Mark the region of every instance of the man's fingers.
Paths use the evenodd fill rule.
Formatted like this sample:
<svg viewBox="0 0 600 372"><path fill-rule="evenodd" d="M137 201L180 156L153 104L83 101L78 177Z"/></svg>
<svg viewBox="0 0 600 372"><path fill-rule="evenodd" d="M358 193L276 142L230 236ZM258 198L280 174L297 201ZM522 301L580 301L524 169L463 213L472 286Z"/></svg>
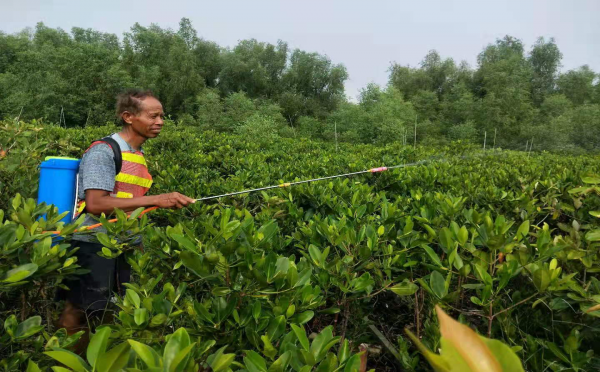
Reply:
<svg viewBox="0 0 600 372"><path fill-rule="evenodd" d="M188 205L193 203L196 201L182 194L179 194L179 200L184 206L188 206Z"/></svg>
<svg viewBox="0 0 600 372"><path fill-rule="evenodd" d="M179 209L183 208L191 204L195 203L195 200L177 192L173 192L171 193L162 195L164 198L162 203L160 203L162 208Z"/></svg>
<svg viewBox="0 0 600 372"><path fill-rule="evenodd" d="M178 194L176 199L176 203L180 206L182 206L178 208L184 207L183 206L187 205L186 201L183 196L184 195Z"/></svg>

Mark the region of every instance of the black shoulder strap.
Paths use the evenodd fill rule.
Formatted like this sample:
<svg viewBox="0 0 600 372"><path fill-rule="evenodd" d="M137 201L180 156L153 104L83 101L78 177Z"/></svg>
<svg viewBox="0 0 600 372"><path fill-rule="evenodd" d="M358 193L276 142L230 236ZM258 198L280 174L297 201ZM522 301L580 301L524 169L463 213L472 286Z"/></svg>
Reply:
<svg viewBox="0 0 600 372"><path fill-rule="evenodd" d="M122 156L120 147L117 141L112 138L108 136L97 141L99 141L104 142L108 144L109 144L113 151L115 164L116 174L119 174L121 170L122 166Z"/></svg>

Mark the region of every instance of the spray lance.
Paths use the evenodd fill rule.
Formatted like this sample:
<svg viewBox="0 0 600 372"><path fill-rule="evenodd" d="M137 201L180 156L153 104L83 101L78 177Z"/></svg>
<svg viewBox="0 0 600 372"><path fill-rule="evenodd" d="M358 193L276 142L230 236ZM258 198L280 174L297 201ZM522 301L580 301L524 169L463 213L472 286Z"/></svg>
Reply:
<svg viewBox="0 0 600 372"><path fill-rule="evenodd" d="M222 198L232 196L251 193L273 189L290 187L298 185L332 179L352 176L369 173L378 173L394 169L417 166L431 161L433 160L423 160L417 162L387 167L383 166L355 172L346 173L323 177L285 183L263 187L210 196L194 199L196 201L204 201ZM102 226L101 222L96 224L82 227L74 231L76 232L81 232L91 230ZM137 216L140 217L151 211L158 209L159 207L155 206L146 209ZM59 212L64 212L65 209L71 211L69 208L64 208L64 201L61 205L57 205ZM69 222L71 217L71 212L62 220L65 222ZM77 169L77 167L69 164L69 170ZM117 218L108 220L109 223L113 223L117 221ZM60 231L45 231L55 234L60 234ZM49 204L55 204L50 201L44 200ZM53 188L55 193L59 191ZM76 195L77 191L76 189L73 195ZM75 174L75 184L77 183ZM41 180L39 184L43 184ZM66 200L70 199L68 196ZM131 212L127 215L130 216ZM43 175L40 178L42 179Z"/></svg>
<svg viewBox="0 0 600 372"><path fill-rule="evenodd" d="M210 196L194 199L196 201L204 201L222 198L232 196L251 193L273 189L290 187L298 185L332 179L352 176L369 173L379 173L394 169L413 167L432 162L447 162L447 159L440 159L439 156L428 159L410 163L392 166L383 166L355 172L345 173L329 176L285 183L263 187ZM71 195L71 204L64 207L64 202L62 208L58 204L59 212L69 211L70 213L63 220L70 223L73 203L72 202L73 195ZM74 231L81 232L91 230L102 226L101 222L96 224L82 227ZM144 210L137 216L140 217L160 207L154 206ZM461 156L457 158L463 160L476 157L479 155L472 155L468 156ZM68 167L71 172L79 166L77 162L77 166L69 165ZM113 223L119 220L117 218L108 220L109 223ZM60 231L45 231L55 234L60 234ZM43 171L40 177L40 189L42 183ZM48 204L57 204L50 201L44 200ZM76 184L76 180L77 174L73 175ZM72 193L76 195L76 190ZM132 215L129 212L128 216Z"/></svg>

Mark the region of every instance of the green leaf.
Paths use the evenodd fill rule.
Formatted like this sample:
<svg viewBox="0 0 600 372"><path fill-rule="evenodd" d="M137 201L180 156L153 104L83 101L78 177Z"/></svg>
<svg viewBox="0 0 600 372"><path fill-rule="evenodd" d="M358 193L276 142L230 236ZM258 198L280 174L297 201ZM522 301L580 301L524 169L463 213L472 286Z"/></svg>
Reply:
<svg viewBox="0 0 600 372"><path fill-rule="evenodd" d="M144 207L140 207L135 210L130 214L128 219L131 220L135 220L140 214L144 209Z"/></svg>
<svg viewBox="0 0 600 372"><path fill-rule="evenodd" d="M326 351L326 345L328 345L330 341L334 339L332 331L334 327L328 326L321 331L315 338L312 342L310 347L310 351L314 357L317 362L322 358L319 357L324 356L324 352Z"/></svg>
<svg viewBox="0 0 600 372"><path fill-rule="evenodd" d="M267 329L267 334L270 340L274 342L285 332L286 320L285 315L281 315L276 317L272 318Z"/></svg>
<svg viewBox="0 0 600 372"><path fill-rule="evenodd" d="M31 360L29 360L28 363L27 367L26 372L41 372L41 370L36 363L35 363Z"/></svg>
<svg viewBox="0 0 600 372"><path fill-rule="evenodd" d="M443 267L442 263L439 257L432 248L427 245L423 244L425 245L421 245L421 246L426 252L430 258L433 262L435 264L440 267Z"/></svg>
<svg viewBox="0 0 600 372"><path fill-rule="evenodd" d="M79 356L69 351L57 348L52 351L44 352L45 354L61 363L70 368L76 372L86 372L87 370L91 370L90 366Z"/></svg>
<svg viewBox="0 0 600 372"><path fill-rule="evenodd" d="M349 358L345 365L344 370L344 372L354 372L359 370L361 362L360 357L363 352L361 352L361 353L353 355L353 356Z"/></svg>
<svg viewBox="0 0 600 372"><path fill-rule="evenodd" d="M284 372L286 369L289 363L292 353L291 351L287 351L281 355L276 361L272 363L268 370L268 372Z"/></svg>
<svg viewBox="0 0 600 372"><path fill-rule="evenodd" d="M307 284L310 280L311 274L312 276L312 272L311 268L306 268L298 275L298 279L296 283L294 284L294 288L299 287L301 287Z"/></svg>
<svg viewBox="0 0 600 372"><path fill-rule="evenodd" d="M293 324L291 324L292 329L294 332L304 350L309 351L309 341L307 337L305 332L304 327Z"/></svg>
<svg viewBox="0 0 600 372"><path fill-rule="evenodd" d="M263 350L263 354L268 357L272 359L276 356L278 351L275 348L272 344L267 334L260 337L260 338L264 345Z"/></svg>
<svg viewBox="0 0 600 372"><path fill-rule="evenodd" d="M458 241L461 246L465 245L468 240L468 231L466 227L464 226L462 226L459 231L457 237Z"/></svg>
<svg viewBox="0 0 600 372"><path fill-rule="evenodd" d="M174 239L183 248L195 253L199 251L195 243L193 242L187 237L183 235L177 234L170 234L170 237Z"/></svg>
<svg viewBox="0 0 600 372"><path fill-rule="evenodd" d="M327 353L326 357L325 358L318 366L315 372L327 372L334 371L337 369L338 365L338 360L336 355L332 353Z"/></svg>
<svg viewBox="0 0 600 372"><path fill-rule="evenodd" d="M434 353L427 349L417 337L413 333L408 330L405 330L410 339L414 342L419 350L427 360L436 372L451 372L450 366L446 360L441 356Z"/></svg>
<svg viewBox="0 0 600 372"><path fill-rule="evenodd" d="M452 365L452 370L461 371L473 371L474 369L470 367L465 359L465 356L461 354L453 342L443 337L440 340L441 349L440 352L442 358L450 364Z"/></svg>
<svg viewBox="0 0 600 372"><path fill-rule="evenodd" d="M105 247L110 248L115 248L111 241L111 239L104 233L100 233L96 234L96 236L97 240Z"/></svg>
<svg viewBox="0 0 600 372"><path fill-rule="evenodd" d="M593 176L582 177L582 181L587 184L599 184L600 182L600 177L595 175Z"/></svg>
<svg viewBox="0 0 600 372"><path fill-rule="evenodd" d="M418 290L418 286L415 284L406 279L402 282L396 284L388 289L391 290L391 291L400 296L407 296L412 295Z"/></svg>
<svg viewBox="0 0 600 372"><path fill-rule="evenodd" d="M519 372L524 371L521 361L514 351L507 345L500 341L480 336L480 337L491 351L493 355L500 364L503 371L510 371Z"/></svg>
<svg viewBox="0 0 600 372"><path fill-rule="evenodd" d="M569 359L560 349L555 343L548 341L544 343L553 354L564 362L568 364L570 364L570 360Z"/></svg>
<svg viewBox="0 0 600 372"><path fill-rule="evenodd" d="M217 372L226 371L234 360L235 354L222 354L227 346L223 346L223 347L213 354L207 359L208 365L212 368L213 372Z"/></svg>
<svg viewBox="0 0 600 372"><path fill-rule="evenodd" d="M440 230L439 240L440 244L445 252L447 253L452 249L454 244L453 241L452 232L446 227L445 227Z"/></svg>
<svg viewBox="0 0 600 372"><path fill-rule="evenodd" d="M311 244L308 249L310 256L314 262L317 267L321 267L322 265L322 254L321 252L316 246Z"/></svg>
<svg viewBox="0 0 600 372"><path fill-rule="evenodd" d="M16 317L13 313L5 320L4 324L4 328L8 334L12 337L14 337L14 334L18 325L18 322Z"/></svg>
<svg viewBox="0 0 600 372"><path fill-rule="evenodd" d="M128 342L123 342L110 350L100 357L97 361L96 370L99 372L107 372L118 371L125 367L127 364L129 357L130 346Z"/></svg>
<svg viewBox="0 0 600 372"><path fill-rule="evenodd" d="M21 204L22 198L20 194L18 192L12 200L12 206L14 210L17 210Z"/></svg>
<svg viewBox="0 0 600 372"><path fill-rule="evenodd" d="M195 253L189 251L185 251L180 253L181 262L182 261L184 266L196 275L202 278L210 274L209 270L209 266L204 261L201 256Z"/></svg>
<svg viewBox="0 0 600 372"><path fill-rule="evenodd" d="M139 308L140 306L140 298L138 294L134 291L130 289L126 289L126 298L130 304L132 304L135 308Z"/></svg>
<svg viewBox="0 0 600 372"><path fill-rule="evenodd" d="M345 362L348 358L350 355L350 349L349 342L346 338L341 345L338 350L338 359L340 364Z"/></svg>
<svg viewBox="0 0 600 372"><path fill-rule="evenodd" d="M359 277L352 280L351 282L354 291L359 292L364 291L368 293L372 291L374 283L375 283L371 276L369 272L365 272Z"/></svg>
<svg viewBox="0 0 600 372"><path fill-rule="evenodd" d="M434 270L431 274L430 281L430 285L432 290L435 294L437 296L441 299L441 298L445 297L446 293L447 293L445 285L445 280L443 276L438 272Z"/></svg>
<svg viewBox="0 0 600 372"><path fill-rule="evenodd" d="M244 359L245 366L248 372L267 372L266 362L257 352L250 350L245 351L246 355L243 359Z"/></svg>
<svg viewBox="0 0 600 372"><path fill-rule="evenodd" d="M54 367L51 367L54 372L72 372L72 370L70 369L65 368L57 366L52 366Z"/></svg>
<svg viewBox="0 0 600 372"><path fill-rule="evenodd" d="M252 314L255 320L258 321L259 317L260 319L261 311L261 304L259 300L255 301L252 310Z"/></svg>
<svg viewBox="0 0 600 372"><path fill-rule="evenodd" d="M101 358L106 351L108 345L108 341L112 330L108 327L102 327L97 329L88 346L86 354L87 359L93 368L95 367L98 359Z"/></svg>
<svg viewBox="0 0 600 372"><path fill-rule="evenodd" d="M41 316L33 316L22 322L18 325L15 331L14 336L16 340L21 340L31 336L39 332L45 328L41 324Z"/></svg>
<svg viewBox="0 0 600 372"><path fill-rule="evenodd" d="M314 311L310 310L308 310L298 314L294 317L296 323L300 324L301 325L306 323L311 320L314 316Z"/></svg>
<svg viewBox="0 0 600 372"><path fill-rule="evenodd" d="M287 319L288 318L292 317L295 313L295 305L291 304L293 305L288 306L288 310L287 308L286 313L285 315Z"/></svg>
<svg viewBox="0 0 600 372"><path fill-rule="evenodd" d="M319 310L319 313L324 314L335 314L340 313L341 309L337 307L333 307L322 310Z"/></svg>
<svg viewBox="0 0 600 372"><path fill-rule="evenodd" d="M585 237L586 241L591 242L600 241L600 229L595 229L597 230L592 230L586 233Z"/></svg>
<svg viewBox="0 0 600 372"><path fill-rule="evenodd" d="M134 320L137 325L140 326L146 322L148 318L148 310L145 308L138 308L140 309L135 309L134 314Z"/></svg>
<svg viewBox="0 0 600 372"><path fill-rule="evenodd" d="M158 314L153 317L150 322L150 327L156 327L161 325L165 323L167 319L168 318L166 314L161 314Z"/></svg>
<svg viewBox="0 0 600 372"><path fill-rule="evenodd" d="M158 353L152 348L142 343L132 340L127 340L134 351L147 366L151 368L160 367L160 357Z"/></svg>
<svg viewBox="0 0 600 372"><path fill-rule="evenodd" d="M182 372L187 365L189 360L191 350L196 346L196 343L192 343L178 353L172 361L168 371L171 372Z"/></svg>
<svg viewBox="0 0 600 372"><path fill-rule="evenodd" d="M541 268L541 269L536 270L533 274L533 280L535 285L540 292L542 292L546 290L550 283L551 279L550 275L546 269Z"/></svg>
<svg viewBox="0 0 600 372"><path fill-rule="evenodd" d="M33 274L38 270L38 265L32 263L28 263L8 271L5 277L2 281L9 283L13 283L21 281L27 278Z"/></svg>
<svg viewBox="0 0 600 372"><path fill-rule="evenodd" d="M530 227L529 220L525 220L519 227L516 234L516 239L520 241L520 240L524 238L528 235Z"/></svg>
<svg viewBox="0 0 600 372"><path fill-rule="evenodd" d="M600 211L590 211L589 214L595 217L600 218Z"/></svg>
<svg viewBox="0 0 600 372"><path fill-rule="evenodd" d="M273 277L273 278L277 278L287 274L288 271L290 266L290 260L286 257L279 257L276 262L276 266L275 273Z"/></svg>
<svg viewBox="0 0 600 372"><path fill-rule="evenodd" d="M163 357L163 361L165 369L170 370L171 364L179 353L190 345L190 337L185 328L180 328L172 334L164 348Z"/></svg>

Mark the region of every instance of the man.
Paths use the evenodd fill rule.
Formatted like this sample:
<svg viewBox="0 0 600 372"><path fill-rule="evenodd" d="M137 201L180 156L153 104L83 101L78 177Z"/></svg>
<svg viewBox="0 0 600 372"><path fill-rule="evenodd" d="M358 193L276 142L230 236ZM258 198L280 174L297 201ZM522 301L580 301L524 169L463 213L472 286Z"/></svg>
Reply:
<svg viewBox="0 0 600 372"><path fill-rule="evenodd" d="M119 145L122 157L121 171L117 175L113 150L108 143L101 141L94 142L84 154L81 161L79 171L78 197L80 201L78 211L87 213L83 226L95 224L96 220L89 215L111 214L116 208L126 211L131 211L140 207L183 208L194 202L191 198L176 192L150 196L145 195L152 183L152 178L148 171L143 154L142 146L148 139L157 137L162 130L164 114L161 103L150 91L132 90L117 96L117 114L123 127L119 133L110 136ZM92 272L81 276L77 280L66 283L71 290L59 292L59 298L66 300L65 308L58 323L71 334L86 327L85 313L101 312L106 306L112 292L119 288L119 284L129 281L129 267L122 256L115 260L109 260L96 255L103 248L94 235L105 230L101 227L93 230L93 234L75 234L73 244L81 249L77 252L79 265Z"/></svg>

